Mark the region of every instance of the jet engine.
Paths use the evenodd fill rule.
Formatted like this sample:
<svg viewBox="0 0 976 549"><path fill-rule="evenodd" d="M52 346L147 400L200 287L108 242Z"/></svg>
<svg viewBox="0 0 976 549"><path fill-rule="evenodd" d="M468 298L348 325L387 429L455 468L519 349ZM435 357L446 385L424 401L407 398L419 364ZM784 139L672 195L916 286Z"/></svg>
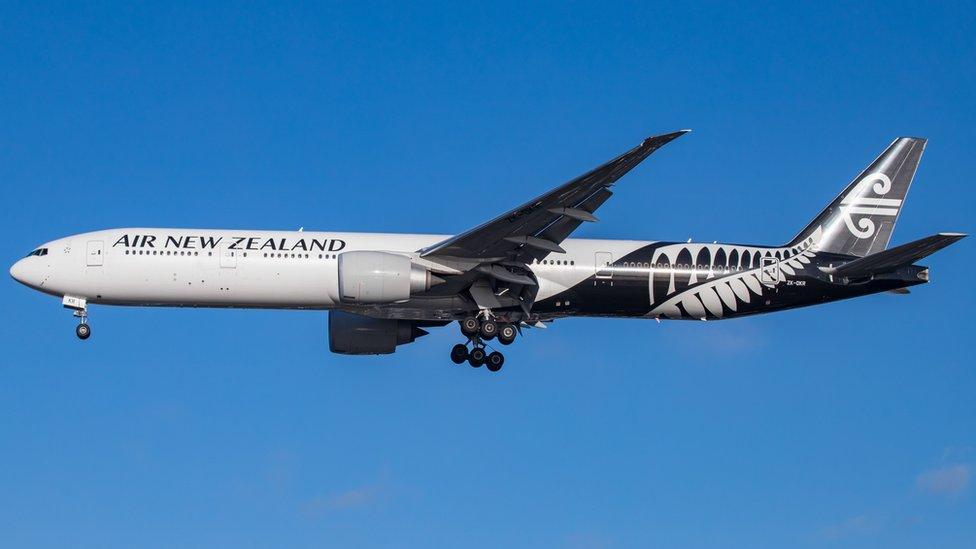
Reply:
<svg viewBox="0 0 976 549"><path fill-rule="evenodd" d="M330 350L335 353L357 355L389 354L395 352L396 346L413 342L417 338L427 334L425 330L419 328L415 322L403 320L373 318L337 310L329 311L329 336Z"/></svg>
<svg viewBox="0 0 976 549"><path fill-rule="evenodd" d="M338 258L338 285L340 302L347 303L374 304L399 302L408 300L412 294L419 293L429 290L431 286L444 281L428 270L413 264L409 257L392 253L372 251L354 251L340 254Z"/></svg>

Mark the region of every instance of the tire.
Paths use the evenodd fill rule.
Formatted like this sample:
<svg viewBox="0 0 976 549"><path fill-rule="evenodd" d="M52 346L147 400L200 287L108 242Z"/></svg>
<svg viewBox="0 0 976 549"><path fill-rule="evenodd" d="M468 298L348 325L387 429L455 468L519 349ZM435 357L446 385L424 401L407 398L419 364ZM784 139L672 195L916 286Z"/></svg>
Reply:
<svg viewBox="0 0 976 549"><path fill-rule="evenodd" d="M466 317L460 321L460 326L462 334L468 337L474 336L478 334L479 330L479 322L477 318L473 317Z"/></svg>
<svg viewBox="0 0 976 549"><path fill-rule="evenodd" d="M494 338L498 333L498 325L496 321L490 320L486 320L481 323L479 332L481 337L486 340L490 340Z"/></svg>
<svg viewBox="0 0 976 549"><path fill-rule="evenodd" d="M456 364L461 364L467 360L468 360L468 352L467 347L463 344L457 344L452 348L450 356L452 361Z"/></svg>
<svg viewBox="0 0 976 549"><path fill-rule="evenodd" d="M488 370L492 372L496 372L500 370L504 363L504 357L502 353L495 351L488 355L486 359L486 365Z"/></svg>
<svg viewBox="0 0 976 549"><path fill-rule="evenodd" d="M510 324L504 324L500 326L498 333L498 341L504 345L508 345L512 343L516 338L518 333L514 325Z"/></svg>
<svg viewBox="0 0 976 549"><path fill-rule="evenodd" d="M476 368L482 366L485 362L486 358L486 354L483 348L473 348L468 355L468 361L471 366Z"/></svg>
<svg viewBox="0 0 976 549"><path fill-rule="evenodd" d="M88 324L79 324L76 328L76 334L79 339L84 340L89 338L91 334L91 330Z"/></svg>

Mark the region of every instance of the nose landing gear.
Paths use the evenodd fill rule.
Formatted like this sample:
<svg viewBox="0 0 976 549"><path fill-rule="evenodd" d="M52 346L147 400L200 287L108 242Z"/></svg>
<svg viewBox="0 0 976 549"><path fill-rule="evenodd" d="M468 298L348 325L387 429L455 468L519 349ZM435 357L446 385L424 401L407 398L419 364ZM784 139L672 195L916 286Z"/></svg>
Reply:
<svg viewBox="0 0 976 549"><path fill-rule="evenodd" d="M79 323L76 327L75 334L81 340L87 340L91 334L91 329L88 323L87 318L88 318L86 309L79 309L74 312L74 316L79 318Z"/></svg>

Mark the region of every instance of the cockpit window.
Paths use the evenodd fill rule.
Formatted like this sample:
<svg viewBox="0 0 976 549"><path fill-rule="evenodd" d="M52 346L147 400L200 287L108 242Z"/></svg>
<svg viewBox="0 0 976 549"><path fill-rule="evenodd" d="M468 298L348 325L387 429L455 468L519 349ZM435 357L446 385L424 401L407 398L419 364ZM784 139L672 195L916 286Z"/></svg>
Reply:
<svg viewBox="0 0 976 549"><path fill-rule="evenodd" d="M35 256L43 256L48 254L48 249L46 248L39 248L29 253L26 257Z"/></svg>

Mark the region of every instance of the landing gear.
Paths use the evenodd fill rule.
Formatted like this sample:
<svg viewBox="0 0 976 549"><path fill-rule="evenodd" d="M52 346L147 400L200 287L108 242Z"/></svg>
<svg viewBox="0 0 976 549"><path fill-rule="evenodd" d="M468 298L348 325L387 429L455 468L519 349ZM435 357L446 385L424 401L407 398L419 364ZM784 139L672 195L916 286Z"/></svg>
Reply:
<svg viewBox="0 0 976 549"><path fill-rule="evenodd" d="M517 336L518 332L513 324L496 320L490 311L484 310L480 315L466 317L459 322L462 334L469 339L467 343L455 345L450 352L451 360L456 364L460 364L466 361L473 367L477 368L485 364L488 370L495 372L500 370L505 360L503 354L497 351L488 352L485 342L497 338L499 342L505 345L511 344Z"/></svg>
<svg viewBox="0 0 976 549"><path fill-rule="evenodd" d="M498 331L498 339L500 343L504 345L508 345L512 343L515 339L517 335L517 331L515 327L511 324L502 324Z"/></svg>
<svg viewBox="0 0 976 549"><path fill-rule="evenodd" d="M456 344L451 351L451 360L456 364L461 364L468 360L468 350L466 345L462 344Z"/></svg>
<svg viewBox="0 0 976 549"><path fill-rule="evenodd" d="M486 340L490 340L494 338L498 333L498 325L495 321L490 319L485 319L487 320L482 321L480 325L479 332L482 338Z"/></svg>
<svg viewBox="0 0 976 549"><path fill-rule="evenodd" d="M450 355L452 361L456 364L461 364L466 361L471 367L478 368L486 364L488 370L495 372L499 371L504 363L504 356L499 351L487 352L482 341L476 338L472 338L471 343L474 346L469 350L467 344L456 344L452 349Z"/></svg>
<svg viewBox="0 0 976 549"><path fill-rule="evenodd" d="M463 335L470 337L477 335L479 333L480 323L477 318L472 316L473 317L467 317L460 321L461 330Z"/></svg>
<svg viewBox="0 0 976 549"><path fill-rule="evenodd" d="M481 366L485 363L486 357L486 353L484 349L480 347L476 347L468 353L468 361L471 366L477 368Z"/></svg>
<svg viewBox="0 0 976 549"><path fill-rule="evenodd" d="M450 355L452 362L459 365L467 361L474 369L486 364L490 371L495 372L499 370L504 362L504 358L502 354L496 351L489 353L485 350L484 344L478 338L472 338L473 347L469 350L466 344L456 344L452 349Z"/></svg>
<svg viewBox="0 0 976 549"><path fill-rule="evenodd" d="M79 318L79 323L76 327L76 336L81 340L85 340L89 338L91 334L91 329L87 321L87 309L85 308L75 310L74 315L75 317Z"/></svg>
<svg viewBox="0 0 976 549"><path fill-rule="evenodd" d="M504 363L504 356L499 352L496 351L491 353L486 357L486 361L487 369L492 372L496 372L499 371Z"/></svg>

